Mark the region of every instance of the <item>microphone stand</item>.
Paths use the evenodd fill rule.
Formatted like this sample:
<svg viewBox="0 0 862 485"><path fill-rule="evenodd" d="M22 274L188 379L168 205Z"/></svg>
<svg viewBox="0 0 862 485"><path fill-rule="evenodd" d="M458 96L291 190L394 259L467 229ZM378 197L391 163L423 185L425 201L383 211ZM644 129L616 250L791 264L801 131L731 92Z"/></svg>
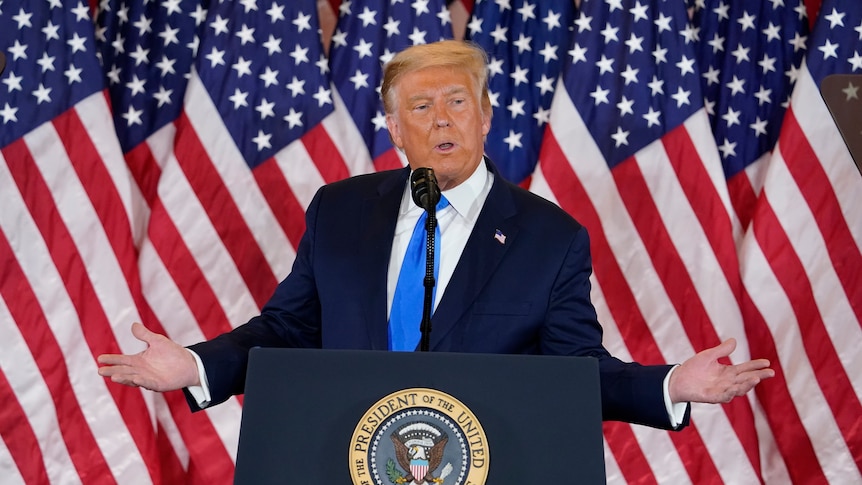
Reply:
<svg viewBox="0 0 862 485"><path fill-rule="evenodd" d="M426 209L427 214L426 223L426 273L423 281L424 291L424 299L422 317L420 325L421 338L420 339L420 351L425 352L429 351L430 343L430 335L432 326L431 321L431 312L433 304L433 293L435 285L434 271L435 257L435 235L437 223L436 216L436 209L435 205L428 204L431 206Z"/></svg>

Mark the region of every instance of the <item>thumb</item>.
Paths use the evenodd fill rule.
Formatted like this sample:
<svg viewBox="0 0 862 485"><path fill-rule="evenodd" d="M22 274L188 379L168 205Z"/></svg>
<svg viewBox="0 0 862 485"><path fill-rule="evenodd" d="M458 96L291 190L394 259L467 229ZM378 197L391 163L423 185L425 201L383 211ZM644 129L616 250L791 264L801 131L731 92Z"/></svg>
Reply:
<svg viewBox="0 0 862 485"><path fill-rule="evenodd" d="M159 336L159 335L149 330L142 324L138 322L132 324L131 330L134 337L148 344L148 346L152 343L155 338Z"/></svg>
<svg viewBox="0 0 862 485"><path fill-rule="evenodd" d="M737 341L733 338L729 338L717 346L712 349L715 359L717 360L724 357L728 357L735 349L737 345Z"/></svg>

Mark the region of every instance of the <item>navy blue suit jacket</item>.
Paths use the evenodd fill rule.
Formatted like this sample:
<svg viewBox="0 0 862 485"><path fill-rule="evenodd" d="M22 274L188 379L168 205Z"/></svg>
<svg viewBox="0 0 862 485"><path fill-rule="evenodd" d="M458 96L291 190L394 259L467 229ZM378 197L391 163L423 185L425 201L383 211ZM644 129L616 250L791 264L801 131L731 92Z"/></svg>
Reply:
<svg viewBox="0 0 862 485"><path fill-rule="evenodd" d="M662 391L662 382L670 366L643 366L614 359L602 345L602 331L590 298L591 261L587 231L557 206L497 176L474 228L432 320L431 351L592 356L599 360L603 419L633 422L661 428L670 428ZM409 170L405 168L350 178L321 188L306 211L307 225L291 273L281 282L260 315L227 334L191 347L202 358L214 404L243 392L248 350L254 346L277 347L387 350L387 273L396 221ZM503 244L494 237L497 230L506 236Z"/></svg>

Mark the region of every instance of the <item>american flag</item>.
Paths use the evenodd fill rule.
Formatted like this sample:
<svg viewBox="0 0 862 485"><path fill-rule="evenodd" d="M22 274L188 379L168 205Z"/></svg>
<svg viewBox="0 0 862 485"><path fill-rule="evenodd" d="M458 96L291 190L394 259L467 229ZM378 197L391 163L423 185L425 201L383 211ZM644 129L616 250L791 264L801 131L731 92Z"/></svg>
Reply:
<svg viewBox="0 0 862 485"><path fill-rule="evenodd" d="M521 183L531 175L537 162L545 127L550 119L550 107L571 36L570 27L574 19L575 5L571 1L543 2L525 0L503 1L479 0L474 3L471 19L467 26L466 37L484 48L489 57L489 92L493 109L493 121L485 143L486 154L493 160L504 177L516 183Z"/></svg>
<svg viewBox="0 0 862 485"><path fill-rule="evenodd" d="M762 181L762 172L777 140L784 113L805 52L808 33L807 11L800 0L784 0L772 2L746 2L742 0L704 0L697 3L693 21L700 37L697 46L704 94L712 128L720 152L732 202L742 227L747 227Z"/></svg>
<svg viewBox="0 0 862 485"><path fill-rule="evenodd" d="M605 330L605 346L618 357L646 363L678 362L733 335L741 343L731 358L739 362L749 358L740 306L741 287L729 198L721 163L704 106L696 55L697 29L689 23L685 3L656 0L618 0L603 2L584 0L575 23L575 31L561 85L553 101L550 122L530 189L555 201L589 229L594 266L593 299ZM754 402L739 398L726 406L694 405L692 426L679 434L614 423L605 424L608 482L704 483L708 482L749 483L762 473L756 421L763 416Z"/></svg>
<svg viewBox="0 0 862 485"><path fill-rule="evenodd" d="M303 211L320 184L348 175L347 167L335 165L337 150L321 123L333 113L332 89L319 33L317 2L278 2L274 1L210 2L174 0L165 2L102 2L98 19L101 50L114 109L117 132L147 215L138 255L144 303L143 323L184 344L212 338L255 315L292 264L296 244L304 229ZM232 479L242 402L239 398L192 416L179 392L154 396L155 411L143 421L155 420L160 435L163 470L153 481L222 483ZM116 320L117 332L127 332L128 319ZM140 344L130 342L126 354L140 348Z"/></svg>
<svg viewBox="0 0 862 485"><path fill-rule="evenodd" d="M721 145L731 135L720 125L731 106L716 109L708 89L704 108L694 83L714 77L712 59L699 66L689 62L717 37L685 22L685 13L670 2L617 1L582 3L569 64L563 75L567 90L557 92L532 189L556 201L590 229L594 262L594 299L606 332L605 343L614 354L644 362L675 362L721 338L735 337L741 346L730 358L768 357L779 376L761 385L747 401L738 399L722 407L694 406L692 428L674 435L615 424L606 426L608 482L860 483L859 394L856 373L860 353L849 348L859 339L860 226L848 194L860 193L860 180L817 93L814 81L788 60L782 75L799 76L775 155L762 161L766 183L753 212L753 221L739 252L733 191L725 182ZM836 58L828 69L850 72L860 64L862 29L856 4L832 11L838 3L825 2L817 30L806 51ZM788 9L801 21L802 10L796 4L777 1L746 5L737 20L754 21L761 43L780 30L775 48L789 54L788 46L804 51L804 26L793 21ZM721 86L725 99L755 104L735 106L759 126L756 95L775 54L768 45L764 57L734 65ZM782 27L754 17L784 8ZM731 2L714 4L712 11L697 1L702 15L722 15ZM796 160L796 174L781 168L783 153ZM751 90L744 101L730 95L740 84ZM767 125L772 140L778 138L780 119ZM714 134L705 116L709 109L718 115ZM748 45L733 43L728 49L742 53ZM817 142L823 150L819 153L804 144ZM794 111L804 111L803 122L794 120ZM758 158L770 148L757 144Z"/></svg>
<svg viewBox="0 0 862 485"><path fill-rule="evenodd" d="M765 180L740 252L744 283L751 297L746 307L746 324L750 328L752 352L772 359L779 376L756 391L775 440L763 449L774 465L772 472L796 483L862 483L862 404L861 352L862 330L862 221L859 211L859 196L862 192L862 180L818 90L827 74L862 73L862 3L825 0L809 40L805 64L797 73L797 80L776 146L766 168ZM849 81L841 90L844 100L862 110L857 86Z"/></svg>
<svg viewBox="0 0 862 485"><path fill-rule="evenodd" d="M133 185L115 137L97 55L89 6L83 2L23 2L6 0L0 6L0 48L9 55L9 64L0 81L0 154L0 267L0 340L0 392L3 404L0 416L0 475L5 483L116 483L157 476L159 436L147 420L141 420L155 409L152 396L106 384L90 376L96 369L95 355L118 350L125 337L113 333L113 322L140 318L136 310L141 297L135 247L140 219Z"/></svg>
<svg viewBox="0 0 862 485"><path fill-rule="evenodd" d="M99 3L95 34L88 4L53 1L37 8L13 1L0 2L2 32L21 32L0 44L11 60L2 80L3 154L3 200L0 293L4 341L0 385L4 398L0 474L8 481L31 483L230 483L233 471L242 400L237 399L192 416L180 393L154 394L107 384L95 374L95 354L139 351L142 344L129 337L128 324L138 320L184 344L216 336L254 315L289 268L304 227L303 212L319 185L374 168L351 150L352 139L334 111L337 98L329 76L329 59L322 54L317 2L168 0L164 2L105 0ZM384 49L394 52L406 45L452 36L444 3L419 1L404 6L355 2L341 6L344 25L370 21L369 28L350 31L349 43L374 40L374 57L353 50L357 68L368 74L370 90L342 90L348 96L375 99Z"/></svg>

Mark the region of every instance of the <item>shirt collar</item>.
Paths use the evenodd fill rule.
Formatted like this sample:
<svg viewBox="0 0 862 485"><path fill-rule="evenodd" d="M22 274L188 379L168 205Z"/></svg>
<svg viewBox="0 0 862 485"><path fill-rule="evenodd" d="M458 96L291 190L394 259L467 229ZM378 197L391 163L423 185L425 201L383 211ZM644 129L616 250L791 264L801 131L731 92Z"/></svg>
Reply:
<svg viewBox="0 0 862 485"><path fill-rule="evenodd" d="M461 216L471 220L477 217L484 202L487 190L486 186L489 176L489 172L483 158L469 178L454 188L442 192L449 202L451 207ZM409 177L407 185L402 201L401 214L423 210L413 202L410 190Z"/></svg>
<svg viewBox="0 0 862 485"><path fill-rule="evenodd" d="M485 199L480 196L484 189L488 176L488 170L483 160L477 167L469 178L454 188L444 191L443 194L457 213L463 217L468 218L473 218L477 216Z"/></svg>

